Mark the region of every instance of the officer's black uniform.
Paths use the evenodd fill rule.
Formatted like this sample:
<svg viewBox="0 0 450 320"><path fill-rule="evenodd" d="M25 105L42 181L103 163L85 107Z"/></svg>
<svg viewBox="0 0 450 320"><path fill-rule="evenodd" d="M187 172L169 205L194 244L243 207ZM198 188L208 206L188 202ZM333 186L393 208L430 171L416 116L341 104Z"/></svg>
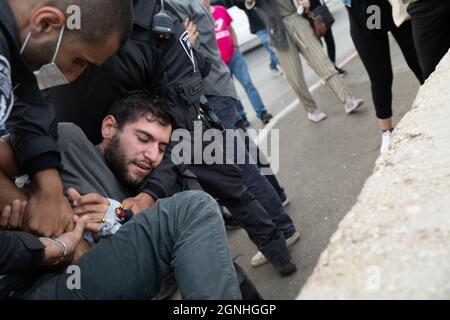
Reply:
<svg viewBox="0 0 450 320"><path fill-rule="evenodd" d="M20 56L20 41L15 19L6 0L0 0L0 123L5 122L10 114L10 123L14 123L13 133L18 132L18 136L23 139L16 140L15 148L17 157L25 169L31 174L45 168L58 167L59 163L54 136L52 136L52 118L54 121L54 114L49 114L44 117L38 114L44 110L49 110L48 105L44 100L38 88L35 76L24 64ZM0 231L0 275L5 273L29 271L38 268L42 262L44 246L37 238L25 233ZM31 118L35 119L31 125L26 122Z"/></svg>
<svg viewBox="0 0 450 320"><path fill-rule="evenodd" d="M136 0L134 28L132 37L121 51L106 62L103 66L87 70L73 85L51 89L51 100L57 107L58 120L74 122L82 128L94 144L100 141L99 130L102 120L114 100L132 90L146 89L163 94L176 114L178 128L193 130L193 120L198 118L194 105L202 94L200 73L209 64L198 54L191 55L185 42L186 31L179 20L175 19L176 34L169 40L161 39L151 31L153 18L160 10L159 1ZM242 170L236 165L191 165L187 167L198 176L203 188L229 208L233 215L241 221L252 240L271 262L277 266L285 266L291 257L285 245L285 239L273 223L266 211L248 190L242 181ZM170 147L161 165L148 178L141 190L157 199L170 196L179 191L174 188L179 171L170 160Z"/></svg>
<svg viewBox="0 0 450 320"><path fill-rule="evenodd" d="M30 234L23 232L0 231L0 296L0 300L7 298L10 292L33 283L41 272L41 267L44 261L45 249L45 245L36 237ZM5 274L9 275L5 278L1 278Z"/></svg>
<svg viewBox="0 0 450 320"><path fill-rule="evenodd" d="M7 124L8 130L11 135L16 158L23 169L30 175L45 169L59 167L60 161L55 141L56 132L54 108L44 100L39 90L35 76L24 64L20 55L20 49L21 45L15 19L8 4L7 0L0 0L0 122L5 121L10 111L10 115Z"/></svg>
<svg viewBox="0 0 450 320"><path fill-rule="evenodd" d="M23 232L18 232L0 231L0 275L14 273L25 273L37 270L43 264L45 246L37 237Z"/></svg>

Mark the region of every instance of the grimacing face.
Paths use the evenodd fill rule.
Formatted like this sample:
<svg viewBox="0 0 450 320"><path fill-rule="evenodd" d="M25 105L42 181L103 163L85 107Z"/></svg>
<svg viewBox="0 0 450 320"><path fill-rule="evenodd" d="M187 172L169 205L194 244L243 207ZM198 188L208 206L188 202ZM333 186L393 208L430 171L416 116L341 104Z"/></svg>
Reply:
<svg viewBox="0 0 450 320"><path fill-rule="evenodd" d="M120 40L118 34L112 33L106 37L102 43L89 43L83 40L79 33L83 30L70 30L66 27L63 34L61 45L56 57L55 62L61 71L66 77L69 82L75 81L82 72L90 65L101 65L120 48ZM29 25L23 36L31 32L31 37L22 55L23 60L32 71L38 71L43 65L51 63L57 48L58 39L61 31L66 22L64 14L59 9L49 6L44 6L35 10L30 20Z"/></svg>
<svg viewBox="0 0 450 320"><path fill-rule="evenodd" d="M57 55L55 62L70 83L75 81L88 66L95 66L103 64L105 60L114 54L119 48L119 41L117 36L110 35L105 42L105 44L99 47L91 45L80 40L65 41L63 36L62 43ZM32 37L22 56L28 67L33 71L37 71L44 65L50 63L56 50L57 42L57 35L56 38L44 41L35 41Z"/></svg>
<svg viewBox="0 0 450 320"><path fill-rule="evenodd" d="M107 143L104 152L105 158L109 166L118 179L125 185L130 188L135 189L139 187L143 181L161 162L171 138L172 130L171 126L163 126L157 121L151 121L146 117L141 117L137 122L126 124L121 130L117 129L112 137Z"/></svg>

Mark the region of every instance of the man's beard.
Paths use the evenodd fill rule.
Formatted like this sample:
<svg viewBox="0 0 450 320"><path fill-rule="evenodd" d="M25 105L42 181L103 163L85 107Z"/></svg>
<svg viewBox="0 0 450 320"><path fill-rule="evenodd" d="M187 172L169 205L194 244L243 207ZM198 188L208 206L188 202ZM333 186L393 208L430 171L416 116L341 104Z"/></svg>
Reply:
<svg viewBox="0 0 450 320"><path fill-rule="evenodd" d="M38 71L42 66L50 63L56 49L56 45L53 41L49 41L44 44L39 46L39 47L30 42L25 50L22 55L23 60L28 68L32 71Z"/></svg>
<svg viewBox="0 0 450 320"><path fill-rule="evenodd" d="M135 179L131 177L128 173L127 165L131 162L126 158L125 153L120 143L120 136L117 134L115 134L109 143L105 148L104 152L104 156L108 166L118 180L126 187L132 190L138 189L144 179Z"/></svg>

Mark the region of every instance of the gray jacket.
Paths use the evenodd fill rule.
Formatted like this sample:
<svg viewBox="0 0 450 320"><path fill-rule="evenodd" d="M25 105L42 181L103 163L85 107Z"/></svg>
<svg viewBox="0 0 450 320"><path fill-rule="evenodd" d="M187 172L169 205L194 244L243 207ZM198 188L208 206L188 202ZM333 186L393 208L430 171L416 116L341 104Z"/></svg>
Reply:
<svg viewBox="0 0 450 320"><path fill-rule="evenodd" d="M233 80L229 68L222 60L217 44L215 32L215 21L208 8L204 5L202 0L166 0L184 20L188 18L196 24L200 35L196 48L198 50L210 58L211 62L211 69L208 76L204 80L204 95L209 96L230 97L238 100Z"/></svg>
<svg viewBox="0 0 450 320"><path fill-rule="evenodd" d="M278 7L274 0L256 0L256 6L260 7L263 10L267 17L267 22L269 30L270 35L270 39L271 45L280 50L288 50L288 45L286 28ZM237 0L237 2L245 3L245 0Z"/></svg>

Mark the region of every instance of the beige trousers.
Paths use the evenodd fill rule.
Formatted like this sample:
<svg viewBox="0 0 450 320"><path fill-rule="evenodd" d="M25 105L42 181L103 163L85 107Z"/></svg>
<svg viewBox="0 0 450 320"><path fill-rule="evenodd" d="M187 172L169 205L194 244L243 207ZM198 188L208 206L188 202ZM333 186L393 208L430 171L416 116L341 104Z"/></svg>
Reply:
<svg viewBox="0 0 450 320"><path fill-rule="evenodd" d="M276 50L278 57L290 84L307 112L313 111L317 106L307 86L303 71L302 63L299 54L302 54L310 66L322 80L326 82L333 92L339 99L343 103L351 95L350 91L344 81L337 73L332 63L327 56L308 21L300 15L297 14L283 18L287 29L289 49L285 50Z"/></svg>

